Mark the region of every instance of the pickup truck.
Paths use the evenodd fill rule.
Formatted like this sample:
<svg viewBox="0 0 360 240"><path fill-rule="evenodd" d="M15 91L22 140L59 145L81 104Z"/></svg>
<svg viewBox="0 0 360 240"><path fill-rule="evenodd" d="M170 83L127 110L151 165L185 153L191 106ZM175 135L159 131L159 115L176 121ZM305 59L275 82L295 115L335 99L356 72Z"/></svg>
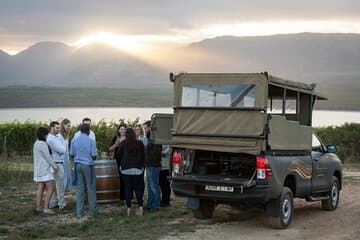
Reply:
<svg viewBox="0 0 360 240"><path fill-rule="evenodd" d="M194 73L170 74L170 79L174 84L174 114L153 114L152 119L152 140L159 144L171 143L172 148L171 177L170 177L172 189L175 194L187 198L187 207L192 210L195 217L202 218L210 218L218 204L228 204L234 206L243 206L256 205L262 207L268 215L272 226L276 228L287 228L292 221L294 206L293 198L302 198L309 202L320 201L324 210L335 210L338 206L342 181L342 169L341 162L335 153L337 148L332 145L326 146L312 130L312 112L316 100L327 100L315 91L315 85L313 85L283 79L264 73Z"/></svg>

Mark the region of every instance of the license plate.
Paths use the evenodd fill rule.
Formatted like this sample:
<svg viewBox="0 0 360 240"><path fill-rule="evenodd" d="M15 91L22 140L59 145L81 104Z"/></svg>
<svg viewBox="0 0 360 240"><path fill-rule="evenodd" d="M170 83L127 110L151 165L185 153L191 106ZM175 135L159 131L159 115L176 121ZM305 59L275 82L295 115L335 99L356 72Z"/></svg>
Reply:
<svg viewBox="0 0 360 240"><path fill-rule="evenodd" d="M228 186L220 186L210 185L206 185L205 188L205 190L211 191L215 191L230 192L234 192L234 187Z"/></svg>

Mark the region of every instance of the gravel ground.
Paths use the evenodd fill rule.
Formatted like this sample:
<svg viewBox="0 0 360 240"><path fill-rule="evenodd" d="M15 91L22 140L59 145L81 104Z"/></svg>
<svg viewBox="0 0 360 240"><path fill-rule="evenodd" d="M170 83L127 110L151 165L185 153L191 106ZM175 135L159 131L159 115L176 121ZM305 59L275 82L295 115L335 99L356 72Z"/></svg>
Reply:
<svg viewBox="0 0 360 240"><path fill-rule="evenodd" d="M288 229L282 230L273 229L269 226L268 219L263 211L238 211L226 206L218 206L211 221L197 220L201 223L196 228L195 232L174 236L165 237L164 239L190 239L194 240L213 239L225 239L229 240L234 239L240 240L257 239L265 240L292 239L325 239L329 240L348 239L360 239L360 170L343 172L347 179L340 194L340 200L338 208L334 211L325 211L321 209L320 202L309 203L301 199L296 199L294 213L291 225Z"/></svg>

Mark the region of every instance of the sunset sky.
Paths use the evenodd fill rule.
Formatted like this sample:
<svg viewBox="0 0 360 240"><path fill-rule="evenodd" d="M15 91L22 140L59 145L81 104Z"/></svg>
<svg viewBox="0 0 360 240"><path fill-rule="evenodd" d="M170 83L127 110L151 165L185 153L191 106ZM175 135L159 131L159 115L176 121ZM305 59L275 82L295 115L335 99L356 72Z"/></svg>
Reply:
<svg viewBox="0 0 360 240"><path fill-rule="evenodd" d="M324 0L310 1L268 0L264 1L256 0L249 1L227 0L218 1L208 0L194 0L172 1L168 0L146 1L131 1L110 0L106 1L84 0L63 0L59 1L49 0L0 0L0 49L13 55L39 41L59 41L74 46L83 46L90 43L97 42L105 43L123 50L138 52L166 46L174 46L213 37L225 35L244 36L257 36L290 33L309 32L332 33L360 33L360 0Z"/></svg>

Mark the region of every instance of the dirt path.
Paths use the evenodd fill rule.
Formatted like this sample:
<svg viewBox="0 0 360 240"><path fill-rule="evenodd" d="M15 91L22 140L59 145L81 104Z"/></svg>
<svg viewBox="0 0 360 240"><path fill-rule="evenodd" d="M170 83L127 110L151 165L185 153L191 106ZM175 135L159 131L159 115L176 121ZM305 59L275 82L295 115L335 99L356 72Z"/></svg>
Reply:
<svg viewBox="0 0 360 240"><path fill-rule="evenodd" d="M263 240L294 239L325 239L329 240L348 239L360 239L360 171L354 172L346 172L345 176L351 177L343 187L340 197L340 202L337 210L333 211L326 211L322 210L319 202L311 203L306 202L300 199L295 199L295 207L293 219L289 229L283 230L279 230L273 229L269 226L268 219L263 211L253 211L249 212L237 211L229 207L220 206L215 210L214 217L210 222L195 220L200 222L201 226L195 232L182 235L164 237L164 239L193 239L197 240L212 239L224 239L228 240L235 239L240 240L259 239Z"/></svg>

